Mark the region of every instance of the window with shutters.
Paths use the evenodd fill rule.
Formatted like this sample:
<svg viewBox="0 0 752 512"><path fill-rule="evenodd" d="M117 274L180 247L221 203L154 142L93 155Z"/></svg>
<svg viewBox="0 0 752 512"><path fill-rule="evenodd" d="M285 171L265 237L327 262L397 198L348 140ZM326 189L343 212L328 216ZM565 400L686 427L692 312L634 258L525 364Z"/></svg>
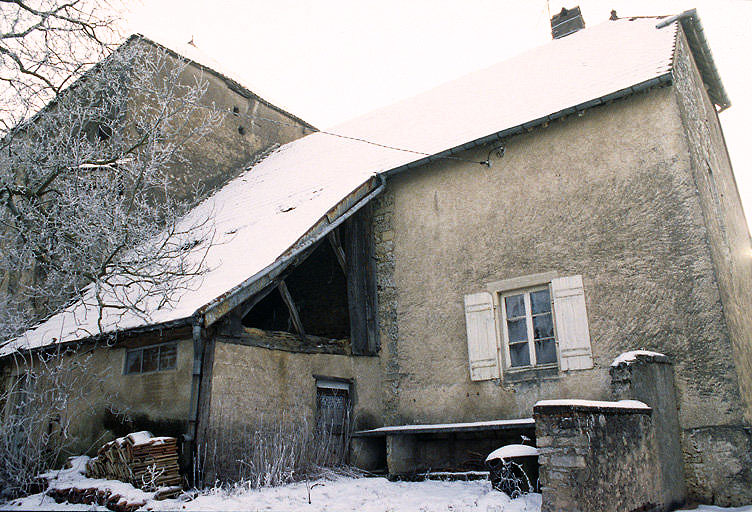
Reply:
<svg viewBox="0 0 752 512"><path fill-rule="evenodd" d="M465 311L470 377L475 381L505 378L525 372L533 371L537 375L549 375L564 371L589 369L593 366L582 276L559 277L554 271L489 283L486 291L465 295Z"/></svg>

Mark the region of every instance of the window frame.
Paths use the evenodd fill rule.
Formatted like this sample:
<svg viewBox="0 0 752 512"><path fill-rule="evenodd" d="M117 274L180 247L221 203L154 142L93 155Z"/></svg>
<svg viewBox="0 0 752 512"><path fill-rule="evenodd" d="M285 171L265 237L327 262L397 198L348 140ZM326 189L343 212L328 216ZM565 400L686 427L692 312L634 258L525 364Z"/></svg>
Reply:
<svg viewBox="0 0 752 512"><path fill-rule="evenodd" d="M123 366L123 375L138 375L151 374L160 372L177 370L179 345L178 341L170 341L154 344L146 345L134 348L129 348L125 350ZM157 367L155 370L143 371L143 351L154 348L159 348L157 360ZM162 346L174 345L175 351L175 361L173 367L161 368ZM128 370L128 365L129 355L134 353L140 353L140 363L139 370L130 372Z"/></svg>
<svg viewBox="0 0 752 512"><path fill-rule="evenodd" d="M561 368L561 357L559 345L559 336L557 330L553 290L551 284L552 280L560 277L557 271L527 275L495 282L487 284L487 290L491 293L493 302L497 342L501 345L499 350L502 375L548 370ZM556 362L537 365L532 364L524 366L512 366L511 361L506 320L506 313L502 298L506 296L521 294L543 289L549 289L551 304L551 314L554 333L554 339L556 354ZM534 352L534 335L532 329L532 312L528 317L527 312L531 309L526 309L526 317L530 320L526 323L528 331L528 350ZM530 362L535 361L535 355L531 354ZM526 295L526 305L529 305L529 295Z"/></svg>
<svg viewBox="0 0 752 512"><path fill-rule="evenodd" d="M351 379L314 375L315 383L315 420L316 428L319 428L321 419L320 396L326 395L341 396L345 396L345 405L343 422L342 426L343 432L338 432L332 431L331 434L343 435L351 428L353 419L354 395L354 381Z"/></svg>
<svg viewBox="0 0 752 512"><path fill-rule="evenodd" d="M503 343L504 371L509 372L555 368L559 368L559 347L554 310L553 295L550 283L518 289L501 291L494 294L494 304L498 320L496 329L501 332L499 338ZM535 347L535 333L533 325L533 317L530 293L545 290L549 291L550 312L553 331L553 341L555 349L556 361L538 364L537 359L537 351ZM523 295L525 314L527 337L529 365L512 366L508 325L507 324L507 313L504 298Z"/></svg>

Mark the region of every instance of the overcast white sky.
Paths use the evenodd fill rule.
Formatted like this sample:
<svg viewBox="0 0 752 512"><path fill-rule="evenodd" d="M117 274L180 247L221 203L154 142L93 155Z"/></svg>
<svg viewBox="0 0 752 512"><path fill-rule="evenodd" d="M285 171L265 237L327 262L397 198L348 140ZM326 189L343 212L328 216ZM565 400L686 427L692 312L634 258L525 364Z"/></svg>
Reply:
<svg viewBox="0 0 752 512"><path fill-rule="evenodd" d="M696 6L732 106L720 115L748 221L752 226L752 142L747 134L749 120L752 116L752 34L752 0L582 0L578 1L542 0L382 0L378 1L306 0L135 0L128 15L128 30L142 33L175 48L193 38L198 47L233 72L252 91L323 129L470 72L493 64L550 40L549 13L580 4L588 27L606 21L612 8L621 16L675 14Z"/></svg>

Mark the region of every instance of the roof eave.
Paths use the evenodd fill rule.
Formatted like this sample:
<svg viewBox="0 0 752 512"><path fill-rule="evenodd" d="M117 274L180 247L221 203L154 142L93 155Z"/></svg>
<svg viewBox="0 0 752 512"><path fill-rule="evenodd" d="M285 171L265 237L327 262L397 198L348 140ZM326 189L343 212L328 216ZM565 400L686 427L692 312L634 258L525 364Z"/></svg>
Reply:
<svg viewBox="0 0 752 512"><path fill-rule="evenodd" d="M0 360L4 360L9 358L18 353L35 353L42 352L49 350L90 343L105 342L109 339L116 338L125 338L132 337L139 334L157 331L165 331L175 329L193 324L193 317L187 317L164 322L157 323L126 329L105 332L59 342L54 342L47 344L32 347L18 348L6 354L0 355Z"/></svg>
<svg viewBox="0 0 752 512"><path fill-rule="evenodd" d="M414 168L419 167L433 161L457 154L470 149L506 139L513 136L521 134L556 120L575 114L580 114L591 108L609 103L615 100L658 87L669 85L674 81L671 71L659 76L620 90L561 110L543 117L505 129L443 151L386 171L382 175L389 177Z"/></svg>
<svg viewBox="0 0 752 512"><path fill-rule="evenodd" d="M703 28L696 9L690 9L679 14L665 19L656 25L657 30L665 27L674 22L679 22L688 41L691 51L711 100L718 108L718 113L730 107L731 103L722 82L716 66L708 43L705 37Z"/></svg>

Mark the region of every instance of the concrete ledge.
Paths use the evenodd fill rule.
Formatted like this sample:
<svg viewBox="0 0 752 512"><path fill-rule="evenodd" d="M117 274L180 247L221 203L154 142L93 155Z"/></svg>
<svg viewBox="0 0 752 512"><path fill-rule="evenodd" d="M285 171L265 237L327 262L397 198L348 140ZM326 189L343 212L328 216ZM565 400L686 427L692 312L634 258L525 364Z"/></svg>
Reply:
<svg viewBox="0 0 752 512"><path fill-rule="evenodd" d="M533 428L535 428L535 421L533 418L520 418L522 419L500 420L495 420L482 422L462 423L434 424L403 425L399 426L387 426L369 430L359 431L352 434L353 437L385 436L390 435L407 435L433 433L467 432L478 431L507 430Z"/></svg>

